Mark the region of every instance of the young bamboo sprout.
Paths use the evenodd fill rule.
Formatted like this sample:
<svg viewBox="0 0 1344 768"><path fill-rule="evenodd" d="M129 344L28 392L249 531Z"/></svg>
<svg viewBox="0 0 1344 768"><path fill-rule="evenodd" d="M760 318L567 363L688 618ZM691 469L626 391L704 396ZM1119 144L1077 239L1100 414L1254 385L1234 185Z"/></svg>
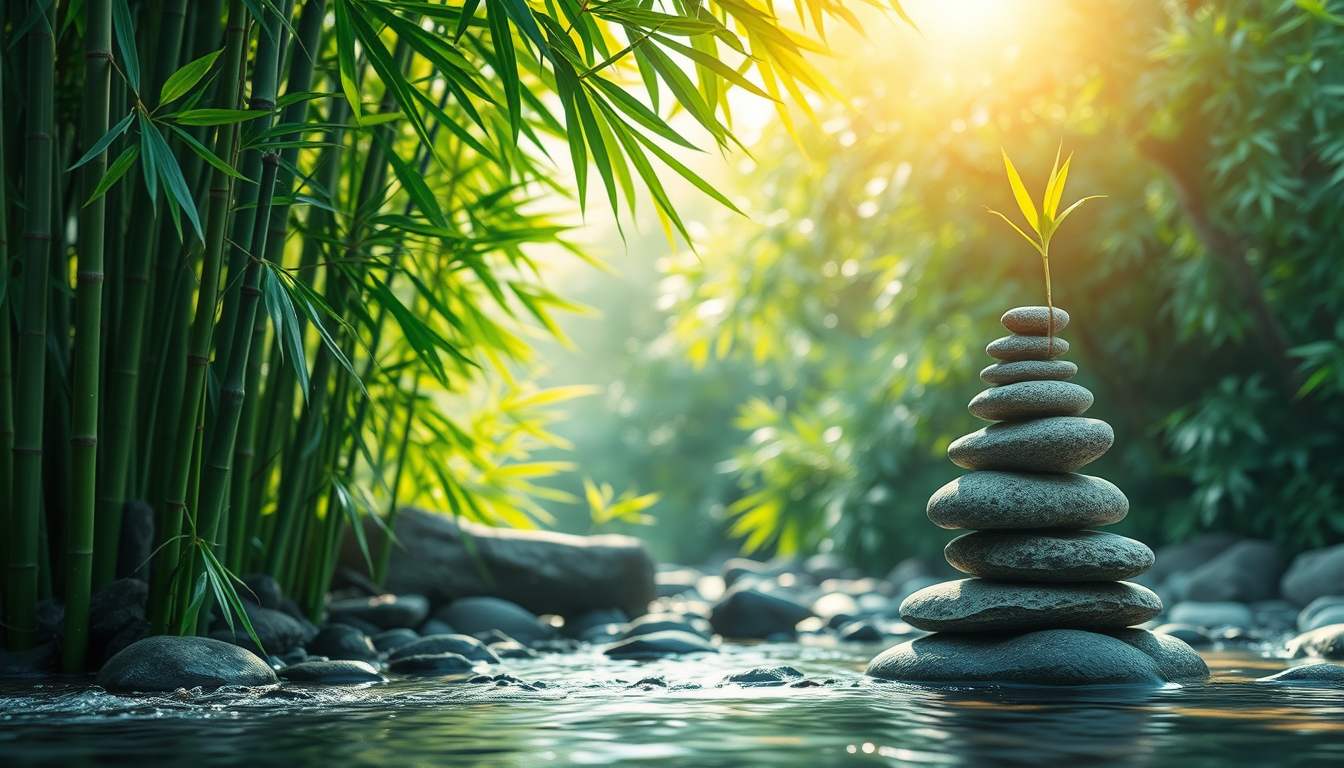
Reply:
<svg viewBox="0 0 1344 768"><path fill-rule="evenodd" d="M1049 262L1049 249L1051 238L1066 217L1087 200L1106 197L1102 195L1085 196L1067 207L1061 214L1058 210L1071 161L1072 153L1060 167L1059 158L1063 148L1061 143L1041 203L1041 212L1038 216L1037 210L1019 175L1005 150L1001 150L1010 184L1016 201L1027 222L1037 237L1033 238L1002 213L991 209L986 209L1004 220L1041 254L1044 272L1048 314L1048 354L1053 355L1054 323L1052 293Z"/></svg>

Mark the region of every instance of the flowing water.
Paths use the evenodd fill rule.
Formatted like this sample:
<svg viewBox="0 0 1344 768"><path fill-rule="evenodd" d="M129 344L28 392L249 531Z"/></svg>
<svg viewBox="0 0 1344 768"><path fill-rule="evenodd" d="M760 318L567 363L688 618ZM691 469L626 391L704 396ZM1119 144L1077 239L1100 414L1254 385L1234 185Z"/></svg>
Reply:
<svg viewBox="0 0 1344 768"><path fill-rule="evenodd" d="M356 687L289 686L275 691L229 690L193 695L124 696L64 683L0 682L0 765L4 768L105 766L245 766L249 768L602 765L753 766L900 765L975 766L1344 766L1344 687L1279 686L1253 682L1284 667L1285 662L1244 651L1206 654L1214 675L1210 683L1159 689L1114 688L1067 691L1036 689L925 688L871 680L861 670L875 649L766 644L724 647L721 654L641 663L609 660L593 651L506 662L504 669L517 680L469 683L427 678ZM804 674L808 687L747 687L721 683L725 676L755 667L789 664Z"/></svg>

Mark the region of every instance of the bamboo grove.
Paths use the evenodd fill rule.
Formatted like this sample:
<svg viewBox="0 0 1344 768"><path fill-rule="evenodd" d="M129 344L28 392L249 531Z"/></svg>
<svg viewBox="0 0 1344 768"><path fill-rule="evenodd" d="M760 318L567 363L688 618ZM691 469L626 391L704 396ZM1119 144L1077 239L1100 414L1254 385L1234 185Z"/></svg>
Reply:
<svg viewBox="0 0 1344 768"><path fill-rule="evenodd" d="M569 467L529 459L531 447L549 442L547 407L574 391L536 391L517 378L534 333L558 333L551 314L574 307L544 287L533 251L543 245L591 258L569 240L547 200L567 197L586 210L591 186L620 221L651 205L670 236L686 232L663 183L669 170L731 208L730 202L676 159L683 150L733 147L729 91L776 102L781 121L810 113L807 95L834 96L807 60L824 52L824 19L860 23L838 0L802 0L786 21L761 0L462 0L5 0L2 121L4 285L0 315L0 528L4 533L4 622L11 651L38 642L40 601L64 603L60 643L66 672L85 667L90 595L116 577L124 513L136 504L153 506L154 531L150 571L152 632L205 633L211 613L245 621L232 574L266 571L316 619L349 522L376 574L390 553L367 551L361 517L390 525L399 505L415 502L498 524L534 525L547 492L531 481Z"/></svg>

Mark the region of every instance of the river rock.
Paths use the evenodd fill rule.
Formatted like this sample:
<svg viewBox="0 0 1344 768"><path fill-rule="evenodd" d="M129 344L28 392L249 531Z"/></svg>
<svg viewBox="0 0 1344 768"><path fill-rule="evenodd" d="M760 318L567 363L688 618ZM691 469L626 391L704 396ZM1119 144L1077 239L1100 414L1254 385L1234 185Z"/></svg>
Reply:
<svg viewBox="0 0 1344 768"><path fill-rule="evenodd" d="M534 614L516 603L493 597L469 597L457 600L435 612L434 617L456 628L458 633L472 635L493 630L498 630L521 642L528 644L554 637L556 633L554 627L542 624Z"/></svg>
<svg viewBox="0 0 1344 768"><path fill-rule="evenodd" d="M151 557L157 542L155 523L156 516L152 505L144 501L136 499L126 499L122 506L121 534L118 543L116 574L117 578L135 578L148 583L152 575L152 566Z"/></svg>
<svg viewBox="0 0 1344 768"><path fill-rule="evenodd" d="M1064 339L1057 337L1049 338L1013 335L995 340L986 347L986 351L990 356L1005 362L1014 362L1030 360L1044 361L1053 359L1068 353L1069 343Z"/></svg>
<svg viewBox="0 0 1344 768"><path fill-rule="evenodd" d="M1191 572L1184 588L1185 599L1200 601L1225 601L1252 602L1274 599L1279 596L1279 584L1288 564L1287 555L1271 541L1247 539L1233 544Z"/></svg>
<svg viewBox="0 0 1344 768"><path fill-rule="evenodd" d="M1085 530L1079 531L1021 532L1011 531L980 531L963 535L950 542L944 550L948 562L961 571L977 576L1007 581L1044 582L1075 582L1124 580L1141 574L1153 564L1153 552L1139 541L1114 534Z"/></svg>
<svg viewBox="0 0 1344 768"><path fill-rule="evenodd" d="M97 684L108 690L129 691L173 691L179 688L215 688L227 685L256 686L275 684L278 680L273 670L257 655L241 647L210 638L194 637L154 636L138 641L117 654L104 665L97 675Z"/></svg>
<svg viewBox="0 0 1344 768"><path fill-rule="evenodd" d="M956 464L966 469L981 471L1007 471L1053 473L1068 473L1094 461L1110 448L1114 439L1112 428L1105 422L1091 418L1058 416L1026 421L993 424L957 439L948 447L948 456Z"/></svg>
<svg viewBox="0 0 1344 768"><path fill-rule="evenodd" d="M101 666L102 662L124 648L129 642L114 648L109 647L113 639L130 627L144 624L146 617L146 606L149 590L148 584L136 578L123 578L112 582L98 590L91 598L89 612L89 661L96 666ZM143 636L134 638L132 642L148 635L147 631Z"/></svg>
<svg viewBox="0 0 1344 768"><path fill-rule="evenodd" d="M1329 624L1344 623L1344 597L1325 596L1315 599L1296 616L1295 625L1298 632L1306 632Z"/></svg>
<svg viewBox="0 0 1344 768"><path fill-rule="evenodd" d="M793 635L796 623L811 616L812 612L809 608L781 595L767 593L748 585L737 585L727 591L722 599L715 604L711 612L710 621L713 630L726 638L743 639L765 639L775 635Z"/></svg>
<svg viewBox="0 0 1344 768"><path fill-rule="evenodd" d="M1129 509L1128 499L1115 485L1101 478L1079 474L1040 474L986 471L970 473L948 483L933 494L928 503L928 517L942 528L984 530L1042 528L1082 528L1107 525L1123 520Z"/></svg>
<svg viewBox="0 0 1344 768"><path fill-rule="evenodd" d="M377 651L384 653L389 653L396 649L419 639L420 635L413 630L404 628L384 631L372 636L370 639ZM444 634L454 634L450 632Z"/></svg>
<svg viewBox="0 0 1344 768"><path fill-rule="evenodd" d="M451 653L439 653L407 656L390 661L388 668L391 672L399 674L411 674L429 676L466 675L474 671L473 663L462 655Z"/></svg>
<svg viewBox="0 0 1344 768"><path fill-rule="evenodd" d="M1304 606L1323 596L1334 595L1344 595L1344 543L1332 547L1312 550L1301 553L1294 558L1281 580L1281 592L1287 599Z"/></svg>
<svg viewBox="0 0 1344 768"><path fill-rule="evenodd" d="M1213 644L1213 639L1199 626L1184 623L1168 622L1153 628L1153 633L1166 635L1181 641L1194 648L1200 648L1207 647Z"/></svg>
<svg viewBox="0 0 1344 768"><path fill-rule="evenodd" d="M1107 634L1143 652L1155 661L1166 679L1173 682L1193 682L1206 680L1211 676L1206 664L1196 651L1190 645L1175 637L1165 634L1160 634L1137 628L1128 628L1108 631Z"/></svg>
<svg viewBox="0 0 1344 768"><path fill-rule="evenodd" d="M1155 552L1155 564L1142 581L1146 583L1159 584L1179 573L1189 573L1243 538L1227 532L1205 532L1187 541L1158 548Z"/></svg>
<svg viewBox="0 0 1344 768"><path fill-rule="evenodd" d="M29 677L45 675L53 670L56 665L56 654L52 643L44 643L23 651L5 652L0 650L0 678Z"/></svg>
<svg viewBox="0 0 1344 768"><path fill-rule="evenodd" d="M1344 666L1327 662L1316 662L1288 668L1277 674L1257 679L1257 682L1268 683L1327 683L1344 684Z"/></svg>
<svg viewBox="0 0 1344 768"><path fill-rule="evenodd" d="M419 595L406 595L385 594L373 597L344 599L332 602L327 608L330 620L340 622L353 618L357 618L375 626L380 630L403 628L414 628L424 621L429 612L429 604L427 599Z"/></svg>
<svg viewBox="0 0 1344 768"><path fill-rule="evenodd" d="M1060 381L1026 381L992 388L981 392L970 402L968 409L971 415L986 421L1010 421L1057 416L1079 416L1090 408L1093 402L1093 395L1089 390L1072 383Z"/></svg>
<svg viewBox="0 0 1344 768"><path fill-rule="evenodd" d="M1344 624L1333 624L1323 626L1297 636L1287 643L1287 650L1293 658L1307 656L1335 660L1344 659Z"/></svg>
<svg viewBox="0 0 1344 768"><path fill-rule="evenodd" d="M744 686L763 687L782 686L803 678L803 673L790 666L754 668L748 671L731 675L725 678L721 684L735 684Z"/></svg>
<svg viewBox="0 0 1344 768"><path fill-rule="evenodd" d="M374 666L364 661L352 660L331 660L306 662L286 667L278 671L278 678L291 682L326 684L358 684L376 682L387 682L386 678L380 674Z"/></svg>
<svg viewBox="0 0 1344 768"><path fill-rule="evenodd" d="M588 611L573 617L567 617L560 631L564 636L577 639L591 628L611 624L626 624L630 619L626 614L618 609L598 609L596 610Z"/></svg>
<svg viewBox="0 0 1344 768"><path fill-rule="evenodd" d="M1043 686L1122 685L1159 686L1167 682L1157 661L1136 647L1108 635L1070 629L1052 629L1018 634L980 633L972 634L940 633L923 637L895 646L876 657L867 668L867 675L893 681L943 684L966 683Z"/></svg>
<svg viewBox="0 0 1344 768"><path fill-rule="evenodd" d="M1226 626L1241 627L1250 627L1253 622L1253 615L1249 607L1244 603L1228 601L1212 602L1184 601L1172 606L1168 612L1167 618L1170 622L1190 625L1207 629Z"/></svg>
<svg viewBox="0 0 1344 768"><path fill-rule="evenodd" d="M909 596L900 606L901 618L914 627L935 632L978 632L1051 628L1096 629L1122 628L1144 623L1162 612L1161 600L1146 588L1125 582L1106 582L1047 585L1008 583L972 578L935 585Z"/></svg>
<svg viewBox="0 0 1344 768"><path fill-rule="evenodd" d="M327 657L332 660L351 661L376 661L379 657L378 651L368 636L360 630L343 624L333 623L320 630L315 637L308 641L307 650L313 655Z"/></svg>
<svg viewBox="0 0 1344 768"><path fill-rule="evenodd" d="M264 608L280 610L285 600L283 591L276 579L268 574L259 572L246 575L242 579L244 589L238 591L241 596L246 597Z"/></svg>
<svg viewBox="0 0 1344 768"><path fill-rule="evenodd" d="M673 630L684 631L696 634L707 639L711 637L712 632L710 624L703 619L672 613L659 613L645 615L627 623L623 631L623 636L627 638L667 630Z"/></svg>
<svg viewBox="0 0 1344 768"><path fill-rule="evenodd" d="M500 658L482 642L473 637L457 634L425 636L394 650L388 655L392 661L413 656L435 655L447 653L459 655L471 661L481 661L489 663L500 663Z"/></svg>
<svg viewBox="0 0 1344 768"><path fill-rule="evenodd" d="M497 597L517 604L536 614L575 615L591 609L619 608L631 616L641 615L656 596L653 560L643 543L632 537L620 535L577 536L551 532L493 528L464 521L456 523L450 516L407 507L396 517L394 546L385 583L389 593L424 595L434 607L467 597ZM353 535L347 535L341 557L342 564L359 573L368 573L364 557ZM371 520L365 524L370 547L380 547L385 534ZM518 640L527 639L505 629Z"/></svg>
<svg viewBox="0 0 1344 768"><path fill-rule="evenodd" d="M677 630L665 630L660 632L624 639L606 649L605 654L613 658L624 658L637 659L708 652L716 654L717 650L708 640L693 633Z"/></svg>
<svg viewBox="0 0 1344 768"><path fill-rule="evenodd" d="M233 618L232 630L221 619L210 634L212 638L247 648L263 658L268 654L280 654L305 643L315 634L309 627L281 610L263 608L244 598L241 603L262 647L258 648L236 614Z"/></svg>
<svg viewBox="0 0 1344 768"><path fill-rule="evenodd" d="M820 597L812 603L812 610L814 614L828 620L835 619L850 620L864 613L855 597L841 592L830 592Z"/></svg>
<svg viewBox="0 0 1344 768"><path fill-rule="evenodd" d="M1051 334L1051 320L1053 315L1053 332L1057 333L1068 326L1071 318L1066 311L1057 307L1053 308L1039 306L1027 306L1011 309L1002 316L1000 322L1006 329L1015 334L1026 336L1047 336Z"/></svg>
<svg viewBox="0 0 1344 768"><path fill-rule="evenodd" d="M983 369L980 374L981 380L990 385L1006 385L1029 381L1055 380L1060 381L1069 379L1076 375L1078 369L1075 363L1059 360L1049 361L1023 361L993 364Z"/></svg>

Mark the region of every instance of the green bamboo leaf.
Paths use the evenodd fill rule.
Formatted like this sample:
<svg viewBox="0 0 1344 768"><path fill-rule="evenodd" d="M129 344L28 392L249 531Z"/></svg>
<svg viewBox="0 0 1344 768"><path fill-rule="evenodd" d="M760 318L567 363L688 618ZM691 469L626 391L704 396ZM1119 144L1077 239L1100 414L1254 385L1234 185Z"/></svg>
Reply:
<svg viewBox="0 0 1344 768"><path fill-rule="evenodd" d="M470 26L480 2L480 0L465 0L461 9L461 14L454 34L453 43L457 44Z"/></svg>
<svg viewBox="0 0 1344 768"><path fill-rule="evenodd" d="M335 30L338 64L341 87L350 106L352 117L356 125L360 125L362 112L356 72L354 31L350 18L351 10L347 0L336 0L334 7Z"/></svg>
<svg viewBox="0 0 1344 768"><path fill-rule="evenodd" d="M231 632L235 629L229 613L235 613L243 625L245 630L262 654L266 652L232 583L235 578L218 560L208 543L202 542L200 548L207 573L219 605Z"/></svg>
<svg viewBox="0 0 1344 768"><path fill-rule="evenodd" d="M90 198L84 203L84 207L106 194L115 183L128 171L140 154L139 144L132 144L125 149L109 166L91 194Z"/></svg>
<svg viewBox="0 0 1344 768"><path fill-rule="evenodd" d="M513 143L517 143L522 119L521 108L521 85L519 79L511 30L505 13L498 13L498 0L487 0L488 7L493 4L497 10L486 15L490 26L492 42L496 56L496 70L505 92L506 106Z"/></svg>
<svg viewBox="0 0 1344 768"><path fill-rule="evenodd" d="M254 182L216 156L216 155L202 144L189 133L174 125L170 126L179 139L183 141L194 152L214 168L231 177L245 181Z"/></svg>
<svg viewBox="0 0 1344 768"><path fill-rule="evenodd" d="M658 35L654 35L653 39L665 47L687 57L699 65L703 66L732 83L755 95L776 102L780 101L774 98L744 77L733 68L725 64L721 60L703 52ZM712 102L713 98L706 101Z"/></svg>
<svg viewBox="0 0 1344 768"><path fill-rule="evenodd" d="M113 0L112 17L115 36L122 55L117 61L134 91L138 93L140 89L139 55L136 46L134 24L126 0Z"/></svg>
<svg viewBox="0 0 1344 768"><path fill-rule="evenodd" d="M1062 223L1066 217L1068 215L1086 201L1093 199L1099 199L1107 197L1106 195L1095 195L1082 198L1071 205L1064 211L1060 215L1056 221L1056 226Z"/></svg>
<svg viewBox="0 0 1344 768"><path fill-rule="evenodd" d="M239 123L256 119L271 113L263 110L213 109L192 109L165 116L165 119L170 119L177 124L191 126L215 126Z"/></svg>
<svg viewBox="0 0 1344 768"><path fill-rule="evenodd" d="M204 241L204 234L196 207L187 184L177 161L159 130L151 121L146 120L142 123L146 131L147 149L155 154L155 163L164 182L166 193L169 197L170 202L180 206L192 224L198 238Z"/></svg>
<svg viewBox="0 0 1344 768"><path fill-rule="evenodd" d="M133 111L120 121L99 140L80 160L70 167L67 171L72 171L82 166L104 152L115 139L126 132L137 115Z"/></svg>
<svg viewBox="0 0 1344 768"><path fill-rule="evenodd" d="M299 92L284 95L279 98L276 103L277 109L282 110L291 105L303 102L334 96L336 92Z"/></svg>
<svg viewBox="0 0 1344 768"><path fill-rule="evenodd" d="M997 211L986 208L987 211L998 216L1006 222L1036 249L1044 255L1041 244L1028 235L1005 215Z"/></svg>
<svg viewBox="0 0 1344 768"><path fill-rule="evenodd" d="M188 608L179 619L178 635L186 634L188 629L187 625L191 618L198 615L206 596L209 577L206 571L202 571L197 578L193 588L192 595Z"/></svg>
<svg viewBox="0 0 1344 768"><path fill-rule="evenodd" d="M324 316L333 320L353 334L355 330L324 301L323 297L317 293L303 281L292 281L280 284L290 296L291 301L299 307L317 331L320 339L329 352L347 371L367 398L369 395L362 379L329 331L323 321Z"/></svg>
<svg viewBox="0 0 1344 768"><path fill-rule="evenodd" d="M588 85L597 85L611 101L612 105L631 118L638 124L666 139L686 148L699 151L697 147L689 142L673 129L655 113L619 86L601 77L587 78Z"/></svg>
<svg viewBox="0 0 1344 768"><path fill-rule="evenodd" d="M309 379L303 344L302 334L293 305L281 283L282 278L275 273L280 268L269 262L263 262L266 269L262 277L263 295L267 311L276 333L282 362L287 351L297 376L301 391L306 401L309 391Z"/></svg>
<svg viewBox="0 0 1344 768"><path fill-rule="evenodd" d="M394 173L408 196L419 210L436 226L447 228L448 223L438 202L421 175L407 165L396 152L395 148L381 135L375 134L376 141L381 145Z"/></svg>
<svg viewBox="0 0 1344 768"><path fill-rule="evenodd" d="M338 477L332 477L331 481L339 503L348 521L370 573L374 570L372 557L368 545L359 510L355 500L343 482Z"/></svg>
<svg viewBox="0 0 1344 768"><path fill-rule="evenodd" d="M144 114L139 115L142 164L142 179L145 184L147 193L151 201L156 202L159 178L157 154L148 139L150 122Z"/></svg>
<svg viewBox="0 0 1344 768"><path fill-rule="evenodd" d="M221 49L201 57L185 65L168 78L161 90L159 101L160 106L170 103L184 95L194 87L206 75L220 55L225 51Z"/></svg>
<svg viewBox="0 0 1344 768"><path fill-rule="evenodd" d="M542 57L554 59L546 40L531 9L525 0L487 0L487 9L502 7L513 22L537 47Z"/></svg>

